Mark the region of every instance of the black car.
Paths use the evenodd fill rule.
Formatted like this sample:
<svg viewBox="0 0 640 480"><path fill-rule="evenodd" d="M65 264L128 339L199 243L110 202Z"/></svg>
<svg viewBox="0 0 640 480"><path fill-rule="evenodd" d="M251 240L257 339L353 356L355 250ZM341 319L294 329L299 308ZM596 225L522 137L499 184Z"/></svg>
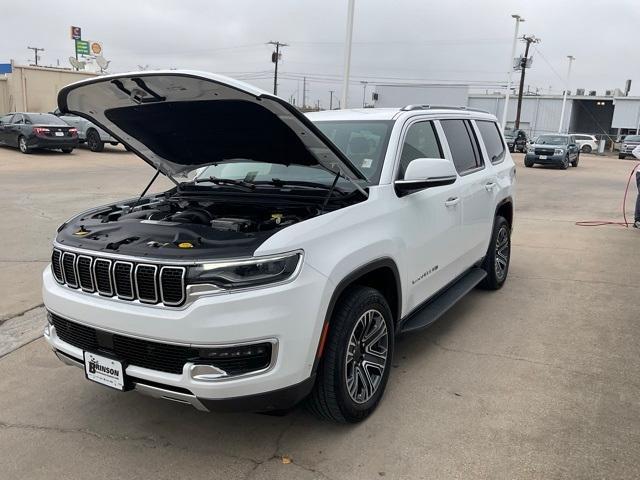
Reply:
<svg viewBox="0 0 640 480"><path fill-rule="evenodd" d="M528 139L525 131L520 129L514 129L512 130L506 130L504 134L506 142L508 146L510 152L522 152L526 151Z"/></svg>
<svg viewBox="0 0 640 480"><path fill-rule="evenodd" d="M574 167L578 167L580 150L573 135L554 134L552 135L541 135L535 139L534 143L529 146L524 161L525 167L532 167L534 164L555 165L567 170L570 165Z"/></svg>
<svg viewBox="0 0 640 480"><path fill-rule="evenodd" d="M71 153L78 145L78 133L76 128L72 127L54 115L46 113L29 113L19 112L0 117L0 144L19 148L21 152L26 154L37 148L52 149L59 149L66 153Z"/></svg>

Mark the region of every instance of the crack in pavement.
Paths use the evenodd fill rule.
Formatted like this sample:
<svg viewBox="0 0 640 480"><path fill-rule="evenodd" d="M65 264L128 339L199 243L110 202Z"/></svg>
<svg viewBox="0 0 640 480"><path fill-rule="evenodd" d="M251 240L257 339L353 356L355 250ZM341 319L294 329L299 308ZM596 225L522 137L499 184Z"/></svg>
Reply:
<svg viewBox="0 0 640 480"><path fill-rule="evenodd" d="M0 316L0 325L8 321L18 317L23 316L32 311L40 308L44 307L44 303L39 303L41 304L27 308L27 309L17 313L12 313L2 316Z"/></svg>
<svg viewBox="0 0 640 480"><path fill-rule="evenodd" d="M535 365L544 366L573 374L589 377L603 383L604 380L601 375L567 368L550 363L531 359L524 357L519 357L505 354L475 351L444 346L436 339L431 342L436 346L443 350L456 353L464 353L477 356L490 357L527 363ZM629 382L624 383L638 388L639 386ZM610 381L615 379L608 378Z"/></svg>

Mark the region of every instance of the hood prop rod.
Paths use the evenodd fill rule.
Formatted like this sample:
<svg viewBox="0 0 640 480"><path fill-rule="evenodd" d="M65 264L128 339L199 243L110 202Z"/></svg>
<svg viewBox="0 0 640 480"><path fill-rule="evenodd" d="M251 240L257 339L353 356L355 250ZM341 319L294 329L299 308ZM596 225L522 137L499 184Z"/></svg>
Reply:
<svg viewBox="0 0 640 480"><path fill-rule="evenodd" d="M140 195L138 199L132 208L132 210L137 207L141 200L155 181L159 175L160 173L160 168L159 165L154 175L150 181L144 189Z"/></svg>

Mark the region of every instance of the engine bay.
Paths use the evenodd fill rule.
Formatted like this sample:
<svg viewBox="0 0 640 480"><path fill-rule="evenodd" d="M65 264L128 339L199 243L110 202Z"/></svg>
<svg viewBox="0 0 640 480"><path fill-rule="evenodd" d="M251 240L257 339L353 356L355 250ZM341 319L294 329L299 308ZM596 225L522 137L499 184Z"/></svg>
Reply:
<svg viewBox="0 0 640 480"><path fill-rule="evenodd" d="M88 211L71 220L59 230L57 240L60 244L99 251L141 256L177 258L211 257L230 258L251 255L267 238L282 229L323 213L322 204L317 202L272 202L256 198L251 201L240 202L214 198L181 196L168 193L114 204Z"/></svg>

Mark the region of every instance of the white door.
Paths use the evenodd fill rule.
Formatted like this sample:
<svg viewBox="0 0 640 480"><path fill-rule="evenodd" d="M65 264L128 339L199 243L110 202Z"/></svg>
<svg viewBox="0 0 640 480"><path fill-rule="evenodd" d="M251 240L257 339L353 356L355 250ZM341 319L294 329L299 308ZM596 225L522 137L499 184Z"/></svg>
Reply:
<svg viewBox="0 0 640 480"><path fill-rule="evenodd" d="M406 225L405 248L406 282L408 286L407 311L411 311L434 294L445 285L455 278L454 261L459 252L452 247L458 234L462 218L462 207L458 189L458 180L450 185L429 188L398 198L399 206L398 211L402 218L401 225ZM395 178L402 179L408 163L417 158L445 158L434 121L416 121L405 127L401 150Z"/></svg>
<svg viewBox="0 0 640 480"><path fill-rule="evenodd" d="M478 134L471 120L453 119L447 119L440 122L446 137L451 157L459 176L458 182L462 213L461 226L459 230L459 236L456 240L460 253L456 263L456 270L459 275L473 265L485 255L489 242L494 214L495 198L497 187L497 178L490 162L485 162L478 138Z"/></svg>

